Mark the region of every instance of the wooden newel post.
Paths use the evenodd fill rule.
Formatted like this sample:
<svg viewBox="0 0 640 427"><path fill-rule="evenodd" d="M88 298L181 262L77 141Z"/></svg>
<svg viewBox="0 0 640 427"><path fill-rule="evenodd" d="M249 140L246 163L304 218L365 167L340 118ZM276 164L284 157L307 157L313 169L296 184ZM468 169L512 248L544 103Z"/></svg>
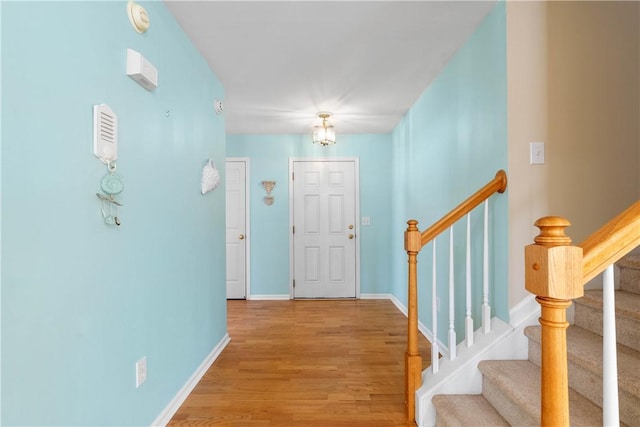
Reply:
<svg viewBox="0 0 640 427"><path fill-rule="evenodd" d="M409 220L407 229L404 236L405 249L408 255L408 327L407 350L405 354L405 392L406 412L409 422L415 421L415 392L421 386L422 370L422 359L419 353L418 346L418 324L417 301L417 256L422 246L421 241L421 233L417 227L418 221L414 220Z"/></svg>
<svg viewBox="0 0 640 427"><path fill-rule="evenodd" d="M541 426L569 426L568 381L566 331L569 325L566 319L566 310L571 304L571 300L583 296L582 248L571 246L571 239L565 235L564 229L570 225L569 221L561 217L550 216L538 219L534 225L540 229L540 234L534 239L535 244L525 246L525 286L528 291L538 296L536 299L541 306L541 316L539 320L542 328L541 357Z"/></svg>

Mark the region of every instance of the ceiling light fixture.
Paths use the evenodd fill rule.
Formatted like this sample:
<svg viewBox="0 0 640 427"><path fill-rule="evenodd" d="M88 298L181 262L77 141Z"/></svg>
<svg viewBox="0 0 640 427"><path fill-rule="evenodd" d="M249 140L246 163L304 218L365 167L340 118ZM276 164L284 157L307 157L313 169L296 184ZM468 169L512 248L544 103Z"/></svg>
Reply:
<svg viewBox="0 0 640 427"><path fill-rule="evenodd" d="M336 143L336 139L334 127L327 120L333 115L328 112L318 112L318 117L322 119L322 125L315 126L313 129L313 143L320 144L324 146L331 145Z"/></svg>

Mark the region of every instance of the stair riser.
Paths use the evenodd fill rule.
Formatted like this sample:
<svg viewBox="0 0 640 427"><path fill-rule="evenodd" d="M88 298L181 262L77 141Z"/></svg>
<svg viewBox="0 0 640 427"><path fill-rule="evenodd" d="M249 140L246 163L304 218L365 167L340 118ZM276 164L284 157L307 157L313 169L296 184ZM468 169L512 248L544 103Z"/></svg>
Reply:
<svg viewBox="0 0 640 427"><path fill-rule="evenodd" d="M432 398L432 402L436 411L436 427L454 427L465 426L488 427L509 427L509 425L498 413L482 395L437 395Z"/></svg>
<svg viewBox="0 0 640 427"><path fill-rule="evenodd" d="M568 359L568 365L569 387L576 391L598 406L602 407L602 376L582 367ZM631 394L621 389L618 396L619 400L620 420L623 424L633 425L640 419L640 397ZM537 342L530 340L528 353L530 361L538 366L541 366L541 357L540 346Z"/></svg>
<svg viewBox="0 0 640 427"><path fill-rule="evenodd" d="M617 342L640 352L640 322L634 320L626 317L616 316L616 334ZM602 336L602 330L603 320L602 311L587 305L581 304L578 300L575 303L575 325L594 333Z"/></svg>
<svg viewBox="0 0 640 427"><path fill-rule="evenodd" d="M539 422L534 414L528 414L524 409L519 406L495 384L484 375L483 379L482 394L496 409L507 421L510 425L525 426L539 426Z"/></svg>
<svg viewBox="0 0 640 427"><path fill-rule="evenodd" d="M625 291L640 294L640 270L633 268L620 268L620 288Z"/></svg>

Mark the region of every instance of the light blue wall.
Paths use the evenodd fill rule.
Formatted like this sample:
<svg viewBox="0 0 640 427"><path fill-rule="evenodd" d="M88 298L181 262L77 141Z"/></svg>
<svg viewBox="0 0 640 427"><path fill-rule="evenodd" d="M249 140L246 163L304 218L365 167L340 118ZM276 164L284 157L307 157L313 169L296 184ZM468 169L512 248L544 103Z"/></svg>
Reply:
<svg viewBox="0 0 640 427"><path fill-rule="evenodd" d="M224 190L200 195L200 172L205 159L212 157L221 165L225 156L224 121L213 112L213 99L225 97L222 86L181 30L162 2L144 2L152 21L149 31L141 36L132 29L126 14L126 2L2 2L2 425L149 425L226 333L224 215ZM119 116L119 159L117 165L125 185L121 228L105 225L96 194L106 169L92 154L92 105L107 102ZM150 94L124 74L126 47L141 51L159 70L159 88ZM135 389L134 364L142 355L148 358L148 382Z"/></svg>
<svg viewBox="0 0 640 427"><path fill-rule="evenodd" d="M412 218L418 220L420 230L425 229L494 177L497 170L507 168L506 30L505 3L500 1L467 42L456 54L437 78L424 92L393 132L392 235L400 235L406 228L406 221ZM493 314L508 320L507 279L507 195L491 199L490 208L494 215L490 221L492 258L490 278L494 285L492 300ZM427 325L431 325L430 295L431 269L431 246L427 245L419 257L420 319ZM448 237L438 240L438 269L439 293L441 297L440 338L447 324ZM393 243L392 292L406 304L407 259L401 241L394 239ZM466 228L464 223L455 227L456 284L460 295L464 295L464 236ZM473 268L472 275L476 284L481 283L481 245L472 247ZM482 218L475 211L472 217L473 234L481 237ZM478 292L474 293L475 316L479 315L482 294ZM464 298L457 298L459 312L464 313ZM461 313L456 319L457 325L463 325Z"/></svg>
<svg viewBox="0 0 640 427"><path fill-rule="evenodd" d="M311 143L309 135L227 135L227 156L249 157L251 170L251 295L288 295L289 291L289 183L288 176L289 158L330 157L358 157L360 170L360 214L371 218L371 225L360 227L361 263L361 293L389 293L389 226L391 209L390 202L390 160L391 152L390 135L339 135L337 145L329 147L322 147ZM261 180L274 180L278 183L272 193L276 200L272 206L267 206L263 203L264 191L260 184Z"/></svg>
<svg viewBox="0 0 640 427"><path fill-rule="evenodd" d="M372 217L372 227L361 227L361 292L366 293L392 293L406 304L407 263L403 245L403 234L408 218L418 219L423 230L492 178L498 169L507 169L506 72L506 26L505 5L501 1L419 99L390 135L342 135L337 146L325 148L309 144L309 135L228 135L227 155L251 158L251 247L251 294L288 294L289 261L288 157L360 156L361 215ZM492 263L490 275L495 287L492 299L493 314L508 319L506 251L507 247L507 203L504 195L491 201ZM262 179L276 180L275 204L269 208L261 202L264 192L260 185ZM480 275L481 248L476 245L473 249L473 277ZM431 319L427 292L422 291L421 320ZM464 227L457 231L455 248L456 258L462 258ZM421 277L425 278L431 261L422 253L420 268ZM472 217L472 228L481 228L482 218L477 212ZM444 262L449 242L442 242L440 262ZM475 294L475 315L479 314L481 295ZM464 270L456 272L457 282L464 280ZM443 291L443 304L448 303ZM439 271L447 271L443 263Z"/></svg>

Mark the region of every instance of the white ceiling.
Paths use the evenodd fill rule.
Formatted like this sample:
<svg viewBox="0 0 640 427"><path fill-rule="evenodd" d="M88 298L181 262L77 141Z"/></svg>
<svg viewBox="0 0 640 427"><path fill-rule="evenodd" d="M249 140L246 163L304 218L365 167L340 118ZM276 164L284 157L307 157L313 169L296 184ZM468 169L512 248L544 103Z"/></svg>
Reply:
<svg viewBox="0 0 640 427"><path fill-rule="evenodd" d="M317 122L316 113L323 110L335 113L332 121L338 133L389 133L456 51L473 32L496 2L492 1L202 1L164 0L167 6L225 87L224 112L227 132L233 134L293 134L308 133Z"/></svg>

